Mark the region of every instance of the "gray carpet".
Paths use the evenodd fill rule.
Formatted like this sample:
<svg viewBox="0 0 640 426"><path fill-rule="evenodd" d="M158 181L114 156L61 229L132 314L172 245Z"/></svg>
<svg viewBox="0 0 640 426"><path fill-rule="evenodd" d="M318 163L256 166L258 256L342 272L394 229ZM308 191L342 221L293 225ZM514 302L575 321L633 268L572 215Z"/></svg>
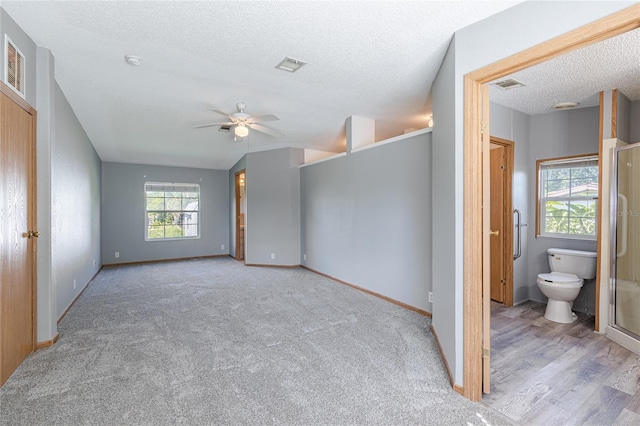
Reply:
<svg viewBox="0 0 640 426"><path fill-rule="evenodd" d="M429 329L430 319L302 269L248 268L228 257L102 269L59 326L60 342L31 355L0 390L0 425L148 424L153 425L188 424L246 425L271 424L302 425L370 425L433 424L462 425L511 424L509 420L485 406L464 399L452 390Z"/></svg>

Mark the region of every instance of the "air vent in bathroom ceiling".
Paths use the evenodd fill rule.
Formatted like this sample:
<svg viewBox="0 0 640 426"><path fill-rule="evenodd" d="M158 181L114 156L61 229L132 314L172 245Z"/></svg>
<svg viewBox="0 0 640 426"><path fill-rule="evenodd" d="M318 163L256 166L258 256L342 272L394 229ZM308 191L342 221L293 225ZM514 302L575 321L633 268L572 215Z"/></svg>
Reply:
<svg viewBox="0 0 640 426"><path fill-rule="evenodd" d="M512 89L514 88L526 86L527 85L517 80L510 78L496 82L490 84L497 87L498 87L504 90Z"/></svg>

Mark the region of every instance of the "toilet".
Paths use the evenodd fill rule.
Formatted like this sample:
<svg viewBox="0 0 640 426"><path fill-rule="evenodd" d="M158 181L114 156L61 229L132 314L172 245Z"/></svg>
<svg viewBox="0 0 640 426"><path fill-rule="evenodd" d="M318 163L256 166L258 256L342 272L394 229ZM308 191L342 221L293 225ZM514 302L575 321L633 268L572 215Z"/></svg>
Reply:
<svg viewBox="0 0 640 426"><path fill-rule="evenodd" d="M583 285L585 279L595 279L596 265L596 252L554 248L549 248L547 252L551 272L538 274L537 283L541 291L548 299L547 305L544 317L549 320L560 323L571 323L577 319L571 308Z"/></svg>

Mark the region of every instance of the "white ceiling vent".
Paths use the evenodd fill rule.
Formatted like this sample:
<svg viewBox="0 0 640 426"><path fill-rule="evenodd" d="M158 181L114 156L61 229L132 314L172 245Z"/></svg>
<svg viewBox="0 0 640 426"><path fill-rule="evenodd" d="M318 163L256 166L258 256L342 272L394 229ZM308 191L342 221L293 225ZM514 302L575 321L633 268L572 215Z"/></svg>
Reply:
<svg viewBox="0 0 640 426"><path fill-rule="evenodd" d="M232 126L230 125L221 125L218 131L221 132L230 132Z"/></svg>
<svg viewBox="0 0 640 426"><path fill-rule="evenodd" d="M292 73L296 71L306 64L306 62L296 59L289 57L285 57L275 68L290 72Z"/></svg>
<svg viewBox="0 0 640 426"><path fill-rule="evenodd" d="M4 64L4 82L23 98L25 98L25 58L22 53L5 33L5 50L6 54Z"/></svg>
<svg viewBox="0 0 640 426"><path fill-rule="evenodd" d="M527 85L517 80L510 78L496 82L490 84L497 87L498 87L504 90L507 90L515 88L520 87L526 86Z"/></svg>

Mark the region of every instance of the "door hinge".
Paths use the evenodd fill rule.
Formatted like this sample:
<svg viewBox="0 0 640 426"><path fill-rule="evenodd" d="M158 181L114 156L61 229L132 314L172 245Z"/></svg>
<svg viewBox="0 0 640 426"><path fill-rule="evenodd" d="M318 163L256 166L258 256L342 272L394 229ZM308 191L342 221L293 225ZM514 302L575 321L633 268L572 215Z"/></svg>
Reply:
<svg viewBox="0 0 640 426"><path fill-rule="evenodd" d="M488 348L482 348L482 358L489 358L490 356L490 349Z"/></svg>

